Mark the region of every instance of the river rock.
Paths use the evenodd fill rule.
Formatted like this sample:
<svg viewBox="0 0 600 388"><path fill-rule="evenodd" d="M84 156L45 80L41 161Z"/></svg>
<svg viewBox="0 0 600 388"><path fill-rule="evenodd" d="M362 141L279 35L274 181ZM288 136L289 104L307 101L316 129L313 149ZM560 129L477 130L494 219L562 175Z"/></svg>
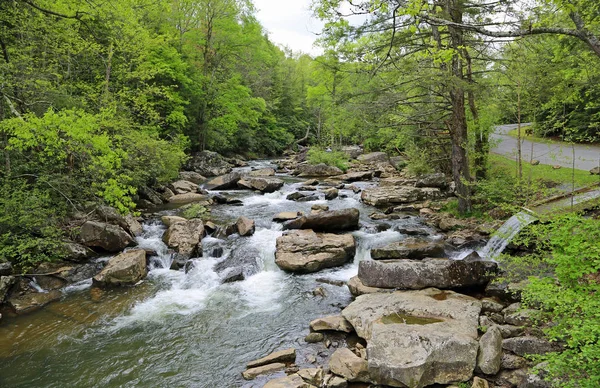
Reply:
<svg viewBox="0 0 600 388"><path fill-rule="evenodd" d="M21 295L14 295L9 298L7 302L16 314L23 314L35 311L52 302L60 299L62 294L59 290L51 290L47 292L32 292Z"/></svg>
<svg viewBox="0 0 600 388"><path fill-rule="evenodd" d="M187 259L196 254L201 254L202 250L201 245L201 239L204 233L204 226L202 220L198 219L191 219L184 222L178 222L171 225L163 235L162 239L165 244L176 251L179 258L183 259Z"/></svg>
<svg viewBox="0 0 600 388"><path fill-rule="evenodd" d="M487 380L478 377L474 377L473 379L473 383L471 386L471 388L489 388L489 384Z"/></svg>
<svg viewBox="0 0 600 388"><path fill-rule="evenodd" d="M276 191L280 189L285 183L280 179L274 178L252 177L242 179L237 182L238 186L242 188L246 188L259 191L263 193L271 193Z"/></svg>
<svg viewBox="0 0 600 388"><path fill-rule="evenodd" d="M332 355L329 361L329 369L334 373L345 378L348 382L369 382L370 380L369 371L367 361L359 357L350 350L346 348L342 348L336 350Z"/></svg>
<svg viewBox="0 0 600 388"><path fill-rule="evenodd" d="M324 377L324 372L322 368L308 368L306 369L302 369L297 372L298 376L299 376L307 383L313 386L317 387L321 387L323 383Z"/></svg>
<svg viewBox="0 0 600 388"><path fill-rule="evenodd" d="M348 157L352 159L356 159L358 157L363 153L363 149L359 146L345 146L341 148L341 152L345 153Z"/></svg>
<svg viewBox="0 0 600 388"><path fill-rule="evenodd" d="M501 312L504 308L504 305L496 300L492 298L483 298L482 300L481 298L482 306L482 311L485 312L497 313Z"/></svg>
<svg viewBox="0 0 600 388"><path fill-rule="evenodd" d="M305 342L310 343L316 343L321 342L324 340L324 336L322 333L312 332L311 332L304 338Z"/></svg>
<svg viewBox="0 0 600 388"><path fill-rule="evenodd" d="M538 318L540 313L538 310L530 309L524 309L511 313L505 313L504 319L507 324L518 326L532 326L537 316Z"/></svg>
<svg viewBox="0 0 600 388"><path fill-rule="evenodd" d="M273 363L290 363L295 362L296 356L296 349L292 348L274 352L262 358L255 360L251 361L247 364L247 368L253 368Z"/></svg>
<svg viewBox="0 0 600 388"><path fill-rule="evenodd" d="M525 368L529 365L526 359L522 357L508 353L504 353L502 357L501 364L501 369L509 369L509 370Z"/></svg>
<svg viewBox="0 0 600 388"><path fill-rule="evenodd" d="M220 277L224 283L243 280L250 276L256 274L259 270L260 252L255 248L244 245L241 245L234 248L223 261L221 261L214 266L214 270ZM214 253L212 256L215 257Z"/></svg>
<svg viewBox="0 0 600 388"><path fill-rule="evenodd" d="M308 197L313 197L312 195L299 192L293 192L295 193L288 194L286 197L287 200L295 201L299 201Z"/></svg>
<svg viewBox="0 0 600 388"><path fill-rule="evenodd" d="M249 173L250 176L253 177L270 176L274 176L275 174L275 170L272 168L261 168L263 169L254 170Z"/></svg>
<svg viewBox="0 0 600 388"><path fill-rule="evenodd" d="M313 177L334 176L343 174L343 171L337 167L333 166L329 166L325 164L321 163L316 165L306 164L302 164L297 167L293 174L302 177Z"/></svg>
<svg viewBox="0 0 600 388"><path fill-rule="evenodd" d="M203 204L209 204L210 198L205 195L197 193L187 193L185 194L176 194L169 198L168 202L175 204L181 204L194 203L203 202Z"/></svg>
<svg viewBox="0 0 600 388"><path fill-rule="evenodd" d="M76 262L83 262L96 255L94 251L87 247L81 244L70 241L62 242L60 249L64 259L69 261Z"/></svg>
<svg viewBox="0 0 600 388"><path fill-rule="evenodd" d="M321 232L334 232L358 229L359 215L358 209L352 208L339 210L327 211L300 217L284 223L284 229L310 229Z"/></svg>
<svg viewBox="0 0 600 388"><path fill-rule="evenodd" d="M223 190L234 189L238 187L237 184L241 178L241 174L237 172L232 172L227 174L216 177L208 181L204 185L205 190Z"/></svg>
<svg viewBox="0 0 600 388"><path fill-rule="evenodd" d="M344 378L329 374L331 375L327 375L324 379L323 387L326 388L345 388L349 387L347 382Z"/></svg>
<svg viewBox="0 0 600 388"><path fill-rule="evenodd" d="M328 189L327 188L324 192L326 201L327 200L332 200L338 197L339 193L338 189L337 189L333 187Z"/></svg>
<svg viewBox="0 0 600 388"><path fill-rule="evenodd" d="M373 171L361 171L357 172L353 172L333 177L334 179L339 180L350 183L352 182L361 181L368 181L372 179L374 174Z"/></svg>
<svg viewBox="0 0 600 388"><path fill-rule="evenodd" d="M445 195L437 188L419 188L407 186L384 186L382 187L368 188L362 191L361 198L364 203L374 206L387 206L410 203L418 201L442 199Z"/></svg>
<svg viewBox="0 0 600 388"><path fill-rule="evenodd" d="M198 185L199 184L206 180L206 177L205 177L198 173L193 171L181 171L179 174L180 179L194 183Z"/></svg>
<svg viewBox="0 0 600 388"><path fill-rule="evenodd" d="M173 192L175 194L180 194L193 193L197 192L198 188L198 185L192 182L184 180L179 180L170 184L170 188Z"/></svg>
<svg viewBox="0 0 600 388"><path fill-rule="evenodd" d="M227 174L232 170L232 165L227 162L222 156L215 152L209 151L203 151L198 153L192 154L186 165L186 169L196 172L207 177L212 177Z"/></svg>
<svg viewBox="0 0 600 388"><path fill-rule="evenodd" d="M502 343L502 348L510 351L517 355L522 356L530 354L543 354L559 350L556 346L544 339L531 336L525 336L523 337L519 337L504 339Z"/></svg>
<svg viewBox="0 0 600 388"><path fill-rule="evenodd" d="M293 374L288 376L275 379L268 381L262 388L315 388L315 386L308 384L310 383L305 382L303 378L298 374Z"/></svg>
<svg viewBox="0 0 600 388"><path fill-rule="evenodd" d="M350 278L347 285L352 295L357 296L365 294L373 293L378 292L390 292L393 290L384 288L368 287L364 285L361 281L358 276L353 276L355 277Z"/></svg>
<svg viewBox="0 0 600 388"><path fill-rule="evenodd" d="M79 235L79 239L83 245L90 247L100 248L108 252L118 252L131 245L135 245L135 241L133 239L122 227L101 222L91 221L86 221L81 227Z"/></svg>
<svg viewBox="0 0 600 388"><path fill-rule="evenodd" d="M364 285L371 287L408 289L418 289L433 287L447 289L474 286L484 286L497 274L497 263L489 261L480 261L468 262L445 259L425 259L420 261L408 260L366 260L360 262L358 276Z"/></svg>
<svg viewBox="0 0 600 388"><path fill-rule="evenodd" d="M311 230L300 230L287 233L277 239L276 245L275 262L281 269L292 272L305 273L315 272L323 269L342 265L353 259L356 247L353 235L318 234Z"/></svg>
<svg viewBox="0 0 600 388"><path fill-rule="evenodd" d="M255 230L255 222L247 217L242 216L240 217L239 217L236 223L237 230L239 235L243 237L250 236L254 234Z"/></svg>
<svg viewBox="0 0 600 388"><path fill-rule="evenodd" d="M321 213L325 211L329 211L329 207L328 205L320 204L315 204L311 206L311 214L316 214Z"/></svg>
<svg viewBox="0 0 600 388"><path fill-rule="evenodd" d="M380 248L375 248L371 250L371 257L376 260L381 259L421 259L427 257L441 257L445 255L443 242L436 242L432 241L420 240L413 238L408 238L402 241L392 243Z"/></svg>
<svg viewBox="0 0 600 388"><path fill-rule="evenodd" d="M185 222L183 223L187 222L187 219L182 217L176 216L172 216L166 215L168 216L163 216L161 217L161 221L168 227L176 223Z"/></svg>
<svg viewBox="0 0 600 388"><path fill-rule="evenodd" d="M371 152L373 153L369 153L358 156L357 159L358 160L364 163L372 163L389 162L389 158L387 154L384 152Z"/></svg>
<svg viewBox="0 0 600 388"><path fill-rule="evenodd" d="M11 288L16 282L16 278L12 276L0 276L0 304L2 304L6 298Z"/></svg>
<svg viewBox="0 0 600 388"><path fill-rule="evenodd" d="M416 187L427 187L448 188L448 182L444 173L434 173L432 174L428 174L420 177L415 184Z"/></svg>
<svg viewBox="0 0 600 388"><path fill-rule="evenodd" d="M482 304L476 299L450 291L443 291L431 288L417 291L398 291L390 293L377 293L360 296L342 311L342 315L352 324L359 336L367 341L368 367L370 378L373 383L398 387L422 387L433 384L447 384L457 381L465 381L471 378L476 362L478 348L477 335L478 318Z"/></svg>
<svg viewBox="0 0 600 388"><path fill-rule="evenodd" d="M326 317L318 318L310 322L310 327L313 331L317 332L324 331L337 331L341 332L350 333L354 331L354 329L350 323L343 316L340 315L336 316L330 316Z"/></svg>
<svg viewBox="0 0 600 388"><path fill-rule="evenodd" d="M110 259L108 263L100 273L93 277L93 284L101 286L109 286L132 285L145 278L147 274L146 261L146 252L142 249L137 249L124 252Z"/></svg>
<svg viewBox="0 0 600 388"><path fill-rule="evenodd" d="M481 371L483 373L489 375L494 375L500 370L503 352L502 349L502 343L503 339L500 331L496 326L492 326L486 331L480 339L477 360L477 366Z"/></svg>
<svg viewBox="0 0 600 388"><path fill-rule="evenodd" d="M277 214L277 215L273 217L273 221L278 222L283 222L295 219L302 216L304 214L301 212L282 212Z"/></svg>
<svg viewBox="0 0 600 388"><path fill-rule="evenodd" d="M99 206L95 211L96 214L101 221L107 223L120 226L122 228L133 236L141 235L142 230L142 226L138 221L134 219L132 215L123 216L118 210L113 207L107 206Z"/></svg>
<svg viewBox="0 0 600 388"><path fill-rule="evenodd" d="M243 372L242 375L245 380L251 380L261 375L267 374L271 374L285 369L286 365L282 363L273 363L249 369Z"/></svg>

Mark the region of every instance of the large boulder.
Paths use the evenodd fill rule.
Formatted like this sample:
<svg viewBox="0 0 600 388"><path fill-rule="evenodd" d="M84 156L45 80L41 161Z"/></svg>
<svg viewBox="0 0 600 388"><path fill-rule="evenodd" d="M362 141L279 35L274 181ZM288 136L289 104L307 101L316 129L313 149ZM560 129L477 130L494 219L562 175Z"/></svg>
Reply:
<svg viewBox="0 0 600 388"><path fill-rule="evenodd" d="M358 276L363 284L370 287L410 289L421 289L429 287L448 289L475 286L485 286L497 273L497 263L489 261L473 261L469 262L446 259L427 259L423 260L366 260L360 262Z"/></svg>
<svg viewBox="0 0 600 388"><path fill-rule="evenodd" d="M367 181L372 179L375 172L371 171L360 171L358 172L353 172L333 177L334 179L339 180L346 182Z"/></svg>
<svg viewBox="0 0 600 388"><path fill-rule="evenodd" d="M196 153L191 156L186 165L187 169L198 173L206 177L212 177L226 174L232 171L232 165L227 162L222 156L215 152L207 151L201 151L203 152Z"/></svg>
<svg viewBox="0 0 600 388"><path fill-rule="evenodd" d="M178 204L199 203L202 205L206 205L210 204L210 198L205 195L197 193L185 193L183 194L178 194L172 196L168 198L169 203Z"/></svg>
<svg viewBox="0 0 600 388"><path fill-rule="evenodd" d="M263 169L254 170L249 173L250 176L253 177L275 176L275 170L272 168L261 168Z"/></svg>
<svg viewBox="0 0 600 388"><path fill-rule="evenodd" d="M374 259L421 259L427 257L442 257L444 254L444 246L442 242L431 241L415 239L416 238L408 238L402 241L392 243L380 248L375 248L371 250L371 257Z"/></svg>
<svg viewBox="0 0 600 388"><path fill-rule="evenodd" d="M473 298L456 293L431 288L418 291L398 291L391 293L377 293L360 296L342 311L343 316L350 321L359 336L367 341L368 369L371 382L383 385L414 388L470 380L475 369L478 348L477 335L478 318L481 308L480 302Z"/></svg>
<svg viewBox="0 0 600 388"><path fill-rule="evenodd" d="M147 274L146 261L146 251L142 249L137 249L124 252L110 259L108 263L100 273L93 277L93 283L104 287L109 286L132 285L145 278Z"/></svg>
<svg viewBox="0 0 600 388"><path fill-rule="evenodd" d="M81 262L86 261L90 258L95 256L96 254L93 250L81 244L69 241L61 243L60 250L65 260L76 262Z"/></svg>
<svg viewBox="0 0 600 388"><path fill-rule="evenodd" d="M237 172L232 172L227 174L219 176L208 181L204 184L204 188L208 190L222 190L235 189L238 187L237 184L241 178L241 174Z"/></svg>
<svg viewBox="0 0 600 388"><path fill-rule="evenodd" d="M332 355L329 362L329 369L335 374L343 377L350 382L369 382L370 380L367 361L359 357L347 348L342 348L336 350Z"/></svg>
<svg viewBox="0 0 600 388"><path fill-rule="evenodd" d="M122 227L101 222L91 221L87 221L80 227L79 238L81 243L86 246L94 248L100 248L105 251L110 252L116 252L121 251L128 246L135 245L135 242L131 235L126 232Z"/></svg>
<svg viewBox="0 0 600 388"><path fill-rule="evenodd" d="M287 222L284 225L284 229L311 229L315 231L326 232L334 232L358 229L359 215L359 210L354 208L329 211L324 211L319 213L303 216Z"/></svg>
<svg viewBox="0 0 600 388"><path fill-rule="evenodd" d="M236 227L239 235L244 237L253 235L255 231L255 221L246 217L243 216L239 217L236 223Z"/></svg>
<svg viewBox="0 0 600 388"><path fill-rule="evenodd" d="M183 180L179 180L170 184L170 188L174 194L180 194L193 193L197 192L198 188L197 184L190 181Z"/></svg>
<svg viewBox="0 0 600 388"><path fill-rule="evenodd" d="M343 174L343 171L337 167L333 166L329 166L325 164L321 163L316 165L306 164L300 164L294 172L294 174L303 177L313 177L334 176Z"/></svg>
<svg viewBox="0 0 600 388"><path fill-rule="evenodd" d="M437 188L419 188L408 186L385 186L383 187L368 188L362 191L361 198L364 203L374 206L386 206L416 202L416 201L433 200L442 198L446 195Z"/></svg>
<svg viewBox="0 0 600 388"><path fill-rule="evenodd" d="M389 162L389 158L387 154L384 152L371 152L373 153L363 154L357 157L357 161L358 160L364 163L374 163Z"/></svg>
<svg viewBox="0 0 600 388"><path fill-rule="evenodd" d="M427 187L448 188L448 182L445 174L441 173L434 173L432 174L428 174L420 177L415 184L416 187Z"/></svg>
<svg viewBox="0 0 600 388"><path fill-rule="evenodd" d="M50 303L59 300L63 294L58 290L51 290L47 292L31 292L20 295L14 295L10 296L7 302L16 314L23 314L35 311Z"/></svg>
<svg viewBox="0 0 600 388"><path fill-rule="evenodd" d="M204 233L204 226L202 220L198 219L193 219L183 222L172 223L162 237L164 243L178 253L176 258L183 259L187 259L197 254L201 254L202 250L201 245L201 239Z"/></svg>
<svg viewBox="0 0 600 388"><path fill-rule="evenodd" d="M277 178L251 177L245 178L238 181L237 184L239 187L253 190L257 190L264 193L271 193L276 191L284 185L283 181Z"/></svg>
<svg viewBox="0 0 600 388"><path fill-rule="evenodd" d="M292 272L305 273L315 272L323 269L342 265L353 259L356 247L354 237L350 235L318 234L311 230L301 230L288 233L278 238L276 244L275 262L281 269Z"/></svg>
<svg viewBox="0 0 600 388"><path fill-rule="evenodd" d="M350 333L354 330L351 324L342 316L336 315L338 316L330 316L326 317L318 318L310 322L310 327L313 331L317 332L324 331L337 331L341 332Z"/></svg>
<svg viewBox="0 0 600 388"><path fill-rule="evenodd" d="M489 375L494 375L499 372L501 366L503 354L502 345L503 338L500 329L496 326L492 326L484 333L479 342L479 348L477 360L477 366L482 373Z"/></svg>
<svg viewBox="0 0 600 388"><path fill-rule="evenodd" d="M390 289L384 288L369 287L365 286L357 276L353 276L348 281L347 285L352 295L355 296L372 293L379 292L390 292L394 290Z"/></svg>
<svg viewBox="0 0 600 388"><path fill-rule="evenodd" d="M545 339L532 336L524 336L522 337L517 337L505 339L502 342L502 348L510 351L519 356L538 354L543 354L556 351L560 349L556 344L551 343Z"/></svg>
<svg viewBox="0 0 600 388"><path fill-rule="evenodd" d="M195 184L199 184L206 180L206 177L205 177L198 173L193 171L184 171L180 172L179 177L183 180L195 183Z"/></svg>

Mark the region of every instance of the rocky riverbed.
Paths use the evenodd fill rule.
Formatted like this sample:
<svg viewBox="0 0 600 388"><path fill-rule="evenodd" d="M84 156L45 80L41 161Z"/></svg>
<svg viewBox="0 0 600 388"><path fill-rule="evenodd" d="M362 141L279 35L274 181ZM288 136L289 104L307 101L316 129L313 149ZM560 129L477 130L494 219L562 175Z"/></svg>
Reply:
<svg viewBox="0 0 600 388"><path fill-rule="evenodd" d="M307 166L301 155L278 161L245 162L237 159L227 161L212 152L193 157L184 173L169 186L140 190L139 205L148 209L141 218L122 217L112 208L100 208L75 220L76 240L66 243L70 261L43 265L24 276L0 267L0 302L4 302L0 324L0 385L30 387L55 386L344 387L375 386L418 387L464 383L478 387L544 387L544 382L530 372L526 355L558 350L544 340L531 321L532 311L519 309L517 285L490 284L500 269L495 262L480 258L474 250L481 248L494 226L440 215L436 212L453 193L453 187L442 173L415 178L397 170L384 153L360 155L347 174L325 165Z"/></svg>

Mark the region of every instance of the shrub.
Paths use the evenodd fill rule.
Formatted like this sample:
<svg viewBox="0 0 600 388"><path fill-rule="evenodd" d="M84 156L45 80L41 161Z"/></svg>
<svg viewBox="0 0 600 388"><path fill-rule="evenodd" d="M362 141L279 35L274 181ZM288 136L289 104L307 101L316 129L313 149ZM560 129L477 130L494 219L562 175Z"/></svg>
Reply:
<svg viewBox="0 0 600 388"><path fill-rule="evenodd" d="M345 172L348 170L348 163L349 157L345 153L338 151L332 151L328 152L320 148L311 148L308 152L308 159L309 163L314 164L318 164L323 163L330 166L334 166L340 169Z"/></svg>

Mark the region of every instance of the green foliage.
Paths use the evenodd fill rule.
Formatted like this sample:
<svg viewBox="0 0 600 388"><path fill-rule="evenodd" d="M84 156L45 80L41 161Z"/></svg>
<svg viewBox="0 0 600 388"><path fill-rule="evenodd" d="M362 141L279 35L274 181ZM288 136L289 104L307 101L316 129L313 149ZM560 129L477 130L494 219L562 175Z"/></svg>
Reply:
<svg viewBox="0 0 600 388"><path fill-rule="evenodd" d="M517 243L531 245L532 240L536 249L532 254L520 258L514 257L504 259L512 262L523 263L530 268L538 269L538 276L531 276L523 294L523 298L525 305L543 309L545 319L551 322L545 331L551 340L564 342L567 346L563 352L547 354L540 358L548 362L549 380L559 387L597 387L600 383L600 327L597 320L600 315L600 301L597 297L600 291L600 221L575 215L568 215L553 219L549 222L532 227L531 232ZM537 262L535 267L530 265Z"/></svg>
<svg viewBox="0 0 600 388"><path fill-rule="evenodd" d="M210 211L207 207L199 204L192 204L190 205L185 207L181 213L181 215L185 218L189 219L196 218L202 218L202 217L207 215Z"/></svg>
<svg viewBox="0 0 600 388"><path fill-rule="evenodd" d="M349 157L345 153L338 151L332 151L328 152L320 148L311 148L308 152L308 160L310 164L318 164L323 163L330 166L334 166L345 172L347 171L348 167L348 163Z"/></svg>

